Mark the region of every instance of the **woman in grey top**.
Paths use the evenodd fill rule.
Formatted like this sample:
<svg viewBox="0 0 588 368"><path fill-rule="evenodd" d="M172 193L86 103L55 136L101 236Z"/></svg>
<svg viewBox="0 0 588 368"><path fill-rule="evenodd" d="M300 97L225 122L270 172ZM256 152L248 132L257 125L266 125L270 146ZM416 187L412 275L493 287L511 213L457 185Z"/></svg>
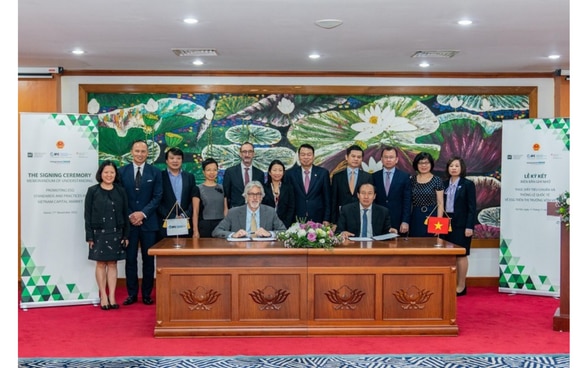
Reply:
<svg viewBox="0 0 588 368"><path fill-rule="evenodd" d="M205 178L204 183L198 185L199 191L199 196L193 198L193 204L194 208L199 208L198 215L193 219L194 223L194 237L212 237L212 232L214 229L226 215L228 211L228 207L222 185L217 183L218 171L218 164L213 158L208 158L202 162L202 168Z"/></svg>

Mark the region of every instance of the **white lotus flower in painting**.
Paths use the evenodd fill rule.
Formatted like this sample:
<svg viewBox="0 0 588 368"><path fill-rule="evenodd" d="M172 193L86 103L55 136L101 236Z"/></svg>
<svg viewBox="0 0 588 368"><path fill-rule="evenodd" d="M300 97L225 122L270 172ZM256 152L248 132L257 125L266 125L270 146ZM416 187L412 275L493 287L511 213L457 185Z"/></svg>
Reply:
<svg viewBox="0 0 588 368"><path fill-rule="evenodd" d="M484 111L490 111L493 107L491 103L487 98L483 98L481 104L481 110Z"/></svg>
<svg viewBox="0 0 588 368"><path fill-rule="evenodd" d="M278 104L277 106L278 110L284 114L285 115L292 113L295 107L295 104L290 100L286 98L282 98Z"/></svg>
<svg viewBox="0 0 588 368"><path fill-rule="evenodd" d="M92 114L96 114L99 112L100 106L100 105L94 97L88 104L88 108L87 109L88 113Z"/></svg>
<svg viewBox="0 0 588 368"><path fill-rule="evenodd" d="M456 97L458 96L453 96L449 102L450 107L451 107L455 109L459 108L463 104L463 100L462 100Z"/></svg>
<svg viewBox="0 0 588 368"><path fill-rule="evenodd" d="M362 167L363 171L372 174L377 171L382 169L382 162L380 161L375 161L373 157L370 157L368 163L362 162Z"/></svg>
<svg viewBox="0 0 588 368"><path fill-rule="evenodd" d="M159 106L158 102L157 102L153 99L151 97L145 106L145 108L148 112L152 112L152 113L158 110Z"/></svg>
<svg viewBox="0 0 588 368"><path fill-rule="evenodd" d="M395 111L388 107L386 107L382 112L380 106L375 106L359 114L359 116L363 122L351 125L352 129L361 133L354 137L354 140L359 141L366 141L381 134L385 131L401 132L402 131L412 131L417 129L417 127L409 123L409 119L402 117L396 117Z"/></svg>

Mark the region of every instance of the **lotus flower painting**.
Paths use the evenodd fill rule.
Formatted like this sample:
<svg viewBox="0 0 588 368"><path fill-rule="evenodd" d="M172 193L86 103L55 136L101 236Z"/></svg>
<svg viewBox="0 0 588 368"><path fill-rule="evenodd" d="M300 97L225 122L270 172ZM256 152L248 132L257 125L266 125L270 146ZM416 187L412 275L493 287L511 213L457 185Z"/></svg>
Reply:
<svg viewBox="0 0 588 368"><path fill-rule="evenodd" d="M529 95L475 95L469 94L379 95L179 93L91 93L87 96L88 112L99 116L99 160L111 159L122 165L131 162L130 144L137 139L147 140L149 147L149 163L165 169L165 151L176 146L184 151L184 170L194 173L198 184L204 181L200 163L209 156L220 162L219 182L225 169L240 162L239 147L244 142L251 142L255 147L254 165L266 173L271 160L280 159L288 169L297 162L297 147L304 143L312 144L315 149L315 164L324 167L333 174L345 167L345 149L354 143L364 149L363 169L369 173L381 169L381 148L388 145L396 147L399 152L398 168L412 174L412 159L420 152L429 152L435 159L435 174L444 177L444 169L449 158L456 155L463 157L467 164L468 176L476 185L478 215L473 238L500 238L500 201L502 120L529 118Z"/></svg>

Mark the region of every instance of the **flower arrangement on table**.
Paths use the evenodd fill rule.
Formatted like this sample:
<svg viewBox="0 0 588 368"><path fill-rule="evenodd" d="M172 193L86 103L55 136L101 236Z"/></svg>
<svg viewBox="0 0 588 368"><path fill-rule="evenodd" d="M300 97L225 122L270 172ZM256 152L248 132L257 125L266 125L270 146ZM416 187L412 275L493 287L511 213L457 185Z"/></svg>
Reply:
<svg viewBox="0 0 588 368"><path fill-rule="evenodd" d="M559 195L556 200L556 205L557 211L561 217L561 221L569 228L570 224L570 195L569 191L565 191L565 192Z"/></svg>
<svg viewBox="0 0 588 368"><path fill-rule="evenodd" d="M298 220L285 231L277 234L277 239L284 242L285 247L290 248L320 248L331 249L336 245L341 243L342 239L340 235L336 235L331 227L312 221L305 222L304 220Z"/></svg>

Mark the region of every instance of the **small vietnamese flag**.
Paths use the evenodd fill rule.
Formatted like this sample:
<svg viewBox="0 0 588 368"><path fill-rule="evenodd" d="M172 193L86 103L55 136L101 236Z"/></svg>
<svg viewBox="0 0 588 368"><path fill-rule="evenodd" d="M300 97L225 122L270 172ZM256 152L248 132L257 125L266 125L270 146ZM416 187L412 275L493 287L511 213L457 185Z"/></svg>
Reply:
<svg viewBox="0 0 588 368"><path fill-rule="evenodd" d="M429 217L428 220L428 227L427 229L428 233L437 234L448 234L449 230L449 220L451 219L444 217Z"/></svg>

